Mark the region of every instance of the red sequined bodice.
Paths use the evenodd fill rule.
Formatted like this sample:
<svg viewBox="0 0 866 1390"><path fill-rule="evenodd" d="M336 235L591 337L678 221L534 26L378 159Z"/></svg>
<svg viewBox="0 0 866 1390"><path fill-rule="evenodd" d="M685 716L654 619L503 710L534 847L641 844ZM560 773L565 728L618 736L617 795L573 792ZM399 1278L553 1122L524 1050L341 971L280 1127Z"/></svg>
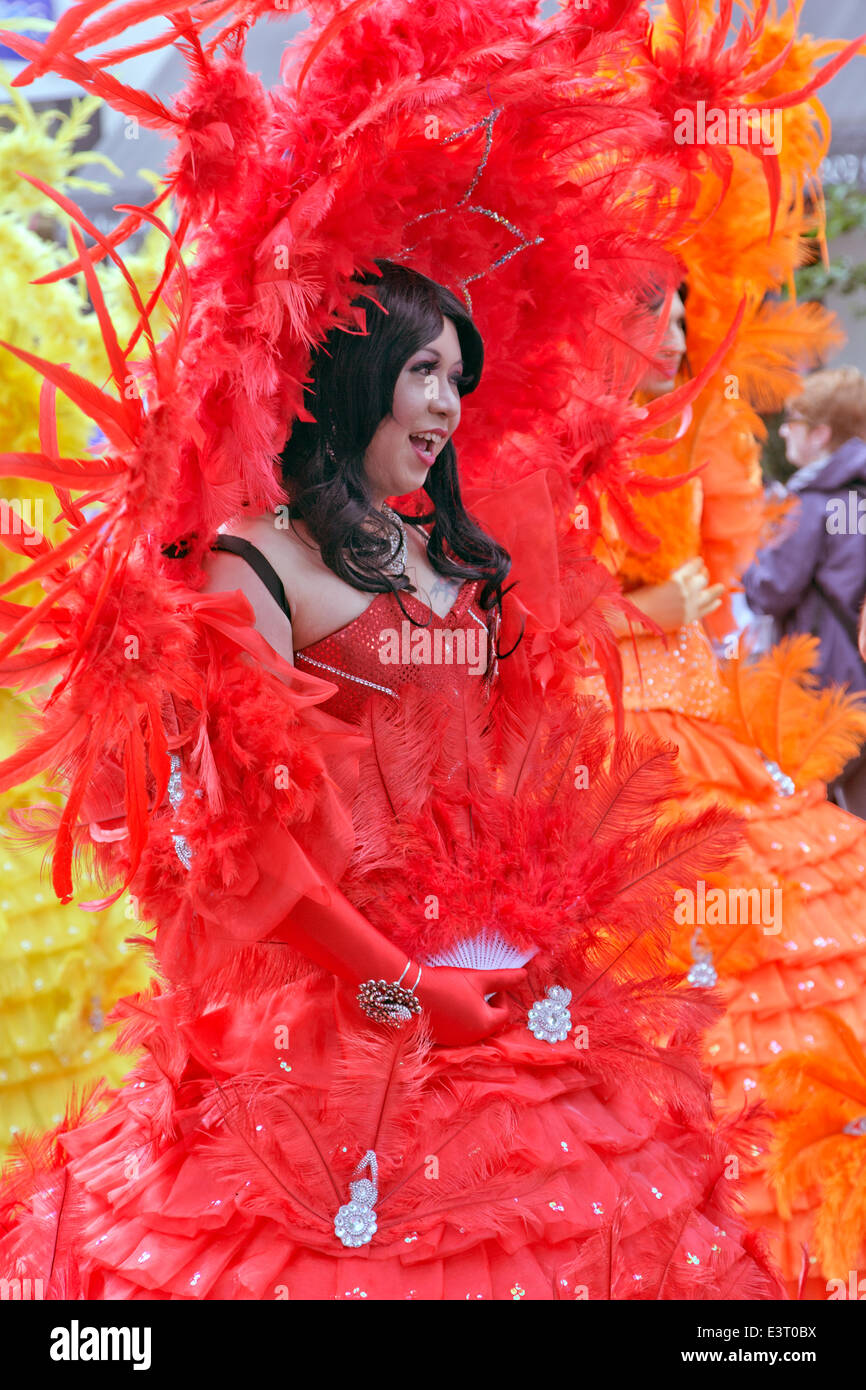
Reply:
<svg viewBox="0 0 866 1390"><path fill-rule="evenodd" d="M296 665L337 684L340 690L321 705L322 710L356 724L368 699L374 696L398 701L400 688L407 684L422 684L432 692L458 693L464 682L483 682L488 688L496 673L495 646L498 610L485 611L476 603L481 581L471 579L462 586L450 611L442 618L412 594L404 592L400 595L411 622L404 616L394 592L379 593L360 615L338 631L294 653Z"/></svg>

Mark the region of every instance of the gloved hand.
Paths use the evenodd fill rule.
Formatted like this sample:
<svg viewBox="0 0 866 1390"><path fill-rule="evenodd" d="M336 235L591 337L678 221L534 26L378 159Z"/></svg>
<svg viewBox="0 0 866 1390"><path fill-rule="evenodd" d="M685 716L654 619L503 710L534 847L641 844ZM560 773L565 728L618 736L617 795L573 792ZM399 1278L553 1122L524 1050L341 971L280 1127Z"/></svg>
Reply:
<svg viewBox="0 0 866 1390"><path fill-rule="evenodd" d="M482 1040L504 1025L509 1017L506 1004L496 1005L485 1000L486 995L518 986L526 976L526 969L472 970L453 967L424 967L416 994L429 1016L435 1042L446 1045L464 1045Z"/></svg>
<svg viewBox="0 0 866 1390"><path fill-rule="evenodd" d="M671 603L667 622L661 622L666 630L704 618L721 606L724 596L724 586L720 584L710 585L707 567L701 557L696 557L678 568L671 576L670 583L676 586L677 593Z"/></svg>
<svg viewBox="0 0 866 1390"><path fill-rule="evenodd" d="M680 566L665 583L638 587L625 595L631 604L644 614L664 632L672 632L694 621L702 620L718 609L723 603L725 591L723 584L710 585L709 573L702 559L697 557ZM627 636L630 630L625 614L617 613L610 622L616 637Z"/></svg>
<svg viewBox="0 0 866 1390"><path fill-rule="evenodd" d="M331 900L327 907L303 897L274 934L354 988L369 979L396 981L403 975L403 988L411 988L418 975L418 963L413 960L406 971L407 954L376 929L334 885L330 885ZM446 967L424 967L416 993L429 1019L435 1043L458 1045L479 1041L503 1025L508 1015L507 1007L488 1003L483 996L520 984L526 973L524 969L474 970Z"/></svg>

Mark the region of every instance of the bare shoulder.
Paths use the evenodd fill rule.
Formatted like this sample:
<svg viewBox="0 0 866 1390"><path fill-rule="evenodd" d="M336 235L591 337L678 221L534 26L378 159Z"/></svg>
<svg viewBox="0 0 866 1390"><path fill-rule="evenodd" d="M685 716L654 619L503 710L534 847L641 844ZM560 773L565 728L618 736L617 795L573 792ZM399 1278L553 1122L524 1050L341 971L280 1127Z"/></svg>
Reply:
<svg viewBox="0 0 866 1390"><path fill-rule="evenodd" d="M241 517L225 527L226 534L234 535L249 541L264 553L278 571L299 574L321 562L318 548L312 543L305 525L299 521L288 523L268 513L252 517Z"/></svg>
<svg viewBox="0 0 866 1390"><path fill-rule="evenodd" d="M249 542L265 557L281 580L293 610L324 567L318 548L311 541L303 523L278 525L271 513L254 517L239 517L224 526L223 534ZM210 552L206 566L209 575L227 571L226 561L235 568L244 561L228 551L218 550Z"/></svg>
<svg viewBox="0 0 866 1390"><path fill-rule="evenodd" d="M293 631L291 621L257 571L239 554L218 549L210 552L204 559L205 581L202 587L204 592L242 591L254 610L256 628L275 651L293 665ZM275 532L272 523L265 517L263 525L257 520L243 519L226 527L226 534L248 541L262 553L282 580L286 600L292 613L296 612L295 596L296 584L293 580L291 564L286 564L286 547L276 551L268 538Z"/></svg>

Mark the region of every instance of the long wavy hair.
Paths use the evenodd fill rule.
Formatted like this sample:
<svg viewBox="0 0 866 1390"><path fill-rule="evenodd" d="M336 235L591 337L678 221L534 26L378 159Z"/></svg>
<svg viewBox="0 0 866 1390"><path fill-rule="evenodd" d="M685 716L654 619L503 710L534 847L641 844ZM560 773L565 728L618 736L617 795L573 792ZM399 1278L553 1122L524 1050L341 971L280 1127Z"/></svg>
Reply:
<svg viewBox="0 0 866 1390"><path fill-rule="evenodd" d="M364 472L364 455L381 421L391 414L396 383L409 357L441 334L446 316L454 322L461 348L464 370L457 387L461 397L473 391L480 381L484 355L483 341L464 305L451 291L408 267L383 259L374 261L382 276L370 271L357 281L364 288L351 302L366 310L367 334L334 329L312 354L307 405L314 421L297 421L279 458L283 484L289 499L289 519L303 519L328 568L353 587L370 592L393 591L409 621L398 592L415 590L406 575L391 575L384 568L399 540L397 524L373 504ZM482 607L501 606L504 581L512 564L509 553L479 527L466 511L461 498L454 442L450 438L431 466L423 488L433 507L421 515L398 514L406 521L432 524L427 553L433 570L449 578L485 580L478 597Z"/></svg>

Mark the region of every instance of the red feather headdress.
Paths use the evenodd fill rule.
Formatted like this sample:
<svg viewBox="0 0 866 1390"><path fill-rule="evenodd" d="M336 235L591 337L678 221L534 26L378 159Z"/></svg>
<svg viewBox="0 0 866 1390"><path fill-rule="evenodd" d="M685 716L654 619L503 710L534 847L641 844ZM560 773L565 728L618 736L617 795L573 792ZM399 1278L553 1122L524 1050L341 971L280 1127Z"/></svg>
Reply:
<svg viewBox="0 0 866 1390"><path fill-rule="evenodd" d="M333 687L281 665L255 632L248 603L199 595L200 563L217 527L246 505L255 513L284 501L274 463L294 420L308 418L303 395L311 348L334 329L363 330L351 277L385 255L468 292L488 349L486 374L461 427L461 473L478 488L520 479L506 441L532 438L532 464L570 482L552 488L554 532L565 584L560 611L526 633L530 667L543 684L577 651L603 664L615 688L617 657L590 598L617 599L590 552L602 490L632 540L628 492L638 483L629 462L642 434L687 405L697 381L644 415L630 401L658 341L659 324L642 309L648 289L670 293L680 269L666 248L691 211L671 119L683 85L699 74L727 96L740 91L723 41L731 14L726 1L708 45L701 38L697 0L677 0L679 45L660 47L641 0L568 1L554 18L541 21L535 0L363 0L310 2L311 28L286 49L280 87L268 93L243 63L244 35L253 19L274 13L262 0L248 0L239 19L225 0L185 9L162 0L86 0L68 10L43 44L8 33L2 38L30 61L15 85L55 70L147 126L175 135L168 182L158 197L104 236L65 195L47 191L72 220L76 257L60 274L83 272L113 368L105 386L9 346L46 377L40 453L0 456L5 472L52 482L70 533L56 548L42 542L30 567L2 586L0 676L30 690L55 681L36 737L0 768L0 790L44 768L67 776L71 790L56 833L53 884L65 902L73 895L72 857L87 844L97 791L112 783L114 815L128 831L95 850L102 869L132 888L150 837L165 833L170 751L184 749L185 779L203 795L195 818L201 844L231 829L236 853L226 893L250 886L241 850L255 839L255 822L236 767L239 745L252 768L262 756L226 711L220 731L214 728L215 670L251 652L267 669L253 698L270 720L279 706L294 796L256 798L255 811L288 832L309 820L308 789L350 785L358 741L313 709ZM140 317L129 344L117 338L92 267L107 255L126 273L118 247L145 221L166 236L165 273L146 304L127 277ZM107 69L174 43L191 69L187 89L170 106L125 84ZM100 458L59 458L53 419L53 389L60 389L99 425L107 443ZM89 56L132 24L163 13L169 28L152 39ZM587 498L591 525L574 554L573 489ZM157 344L149 317L159 295L172 307L172 330ZM47 596L32 610L5 597L38 577ZM183 537L189 542L185 560L168 561L162 547ZM178 870L189 910L198 871ZM171 195L178 213L174 232L157 212ZM299 870L299 891L309 891L315 875ZM748 25L737 42L740 58L749 51ZM327 772L331 754L340 760L340 777ZM344 825L329 842L348 845Z"/></svg>

